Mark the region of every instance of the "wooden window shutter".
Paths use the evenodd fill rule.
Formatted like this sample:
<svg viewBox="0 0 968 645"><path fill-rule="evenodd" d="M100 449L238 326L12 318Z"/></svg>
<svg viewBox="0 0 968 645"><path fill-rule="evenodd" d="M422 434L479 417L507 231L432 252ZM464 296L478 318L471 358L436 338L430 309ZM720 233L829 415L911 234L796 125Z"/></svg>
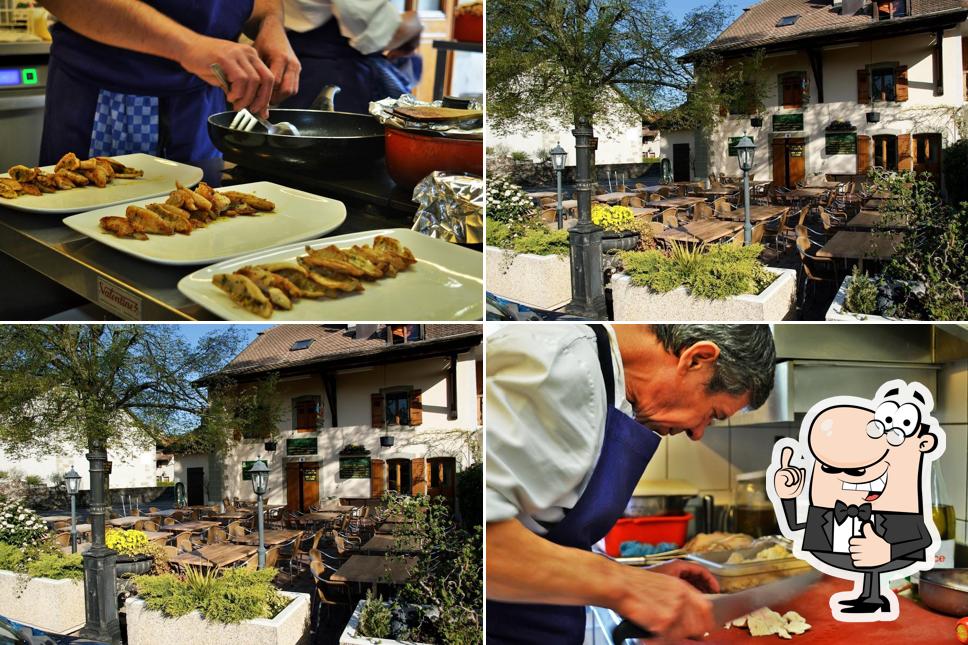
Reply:
<svg viewBox="0 0 968 645"><path fill-rule="evenodd" d="M900 102L909 101L908 66L900 66L895 69L895 87L896 101Z"/></svg>
<svg viewBox="0 0 968 645"><path fill-rule="evenodd" d="M411 393L410 402L410 426L422 425L422 402L421 397L422 391L418 389L414 389Z"/></svg>
<svg viewBox="0 0 968 645"><path fill-rule="evenodd" d="M382 496L385 489L384 479L385 461L377 459L371 459L371 491L370 496L374 498L378 498Z"/></svg>
<svg viewBox="0 0 968 645"><path fill-rule="evenodd" d="M383 428L385 421L384 396L379 393L375 393L371 395L371 426L375 428Z"/></svg>
<svg viewBox="0 0 968 645"><path fill-rule="evenodd" d="M411 459L411 495L426 494L427 490L426 473L426 466L425 459L421 458Z"/></svg>
<svg viewBox="0 0 968 645"><path fill-rule="evenodd" d="M316 431L321 424L322 418L322 413L321 398L317 396L305 396L292 399L292 429L302 431Z"/></svg>
<svg viewBox="0 0 968 645"><path fill-rule="evenodd" d="M912 137L909 133L905 135L898 135L897 139L898 171L909 171L914 169L914 160L912 154Z"/></svg>
<svg viewBox="0 0 968 645"><path fill-rule="evenodd" d="M859 104L868 104L871 102L870 89L870 77L869 72L865 69L857 71L857 80L858 94L857 98Z"/></svg>
<svg viewBox="0 0 968 645"><path fill-rule="evenodd" d="M871 167L871 137L866 135L858 135L857 140L857 169L856 171L858 175L866 175L869 171Z"/></svg>

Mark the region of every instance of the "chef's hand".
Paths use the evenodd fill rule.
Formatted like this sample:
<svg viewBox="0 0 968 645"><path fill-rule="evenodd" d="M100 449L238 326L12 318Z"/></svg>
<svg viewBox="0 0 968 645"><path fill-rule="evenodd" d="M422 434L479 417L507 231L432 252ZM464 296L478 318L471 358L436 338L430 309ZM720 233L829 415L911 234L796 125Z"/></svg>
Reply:
<svg viewBox="0 0 968 645"><path fill-rule="evenodd" d="M198 76L213 86L220 86L219 81L212 72L210 65L218 64L224 72L230 85L230 91L227 98L235 110L247 109L254 114L265 117L268 113L268 105L274 82L272 73L260 59L258 54L252 46L226 40L199 35L195 45L187 48L179 62L186 70Z"/></svg>
<svg viewBox="0 0 968 645"><path fill-rule="evenodd" d="M694 587L673 575L666 575L656 572L655 568L642 570L630 568L623 581L625 588L624 598L615 609L621 616L654 633L658 637L671 640L700 637L714 629L711 603Z"/></svg>
<svg viewBox="0 0 968 645"><path fill-rule="evenodd" d="M800 493L803 487L806 473L805 469L791 466L791 460L794 454L794 450L790 447L784 447L781 452L781 460L780 467L776 472L774 476L774 485L778 496L782 499L792 499L797 497Z"/></svg>
<svg viewBox="0 0 968 645"><path fill-rule="evenodd" d="M672 560L661 564L649 567L648 570L679 578L687 582L703 593L719 593L720 589L717 579L704 567L681 560Z"/></svg>
<svg viewBox="0 0 968 645"><path fill-rule="evenodd" d="M270 102L275 105L298 93L301 65L289 42L282 24L275 19L266 18L263 22L254 43L255 48L259 55L270 69L274 80Z"/></svg>
<svg viewBox="0 0 968 645"><path fill-rule="evenodd" d="M864 522L861 529L862 537L854 537L849 540L849 549L854 565L858 567L875 567L883 565L891 561L891 545L875 533L870 522Z"/></svg>

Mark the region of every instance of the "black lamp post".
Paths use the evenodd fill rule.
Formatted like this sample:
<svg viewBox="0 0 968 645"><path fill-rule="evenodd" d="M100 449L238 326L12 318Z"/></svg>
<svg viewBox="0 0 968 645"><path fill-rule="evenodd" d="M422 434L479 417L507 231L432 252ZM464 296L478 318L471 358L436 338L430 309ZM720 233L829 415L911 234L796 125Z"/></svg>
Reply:
<svg viewBox="0 0 968 645"><path fill-rule="evenodd" d="M563 228L562 193L562 176L566 161L567 153L560 145L560 141L550 152L552 164L557 176L557 225L559 230Z"/></svg>
<svg viewBox="0 0 968 645"><path fill-rule="evenodd" d="M569 230L571 273L572 299L566 309L570 314L591 319L605 319L607 315L603 279L601 249L602 229L591 222L591 199L594 183L591 177L593 166L592 157L595 144L591 125L587 117L580 117L573 132L576 142L576 194L578 205L578 224Z"/></svg>
<svg viewBox="0 0 968 645"><path fill-rule="evenodd" d="M743 137L736 146L737 155L740 168L743 172L744 218L744 245L751 245L752 231L750 216L750 198L749 173L753 166L754 155L755 151L755 145L750 137Z"/></svg>
<svg viewBox="0 0 968 645"><path fill-rule="evenodd" d="M265 559L266 555L264 533L263 497L268 491L268 480L270 471L266 464L260 459L252 467L249 471L251 479L253 490L257 497L258 558L258 567L261 571L265 566Z"/></svg>
<svg viewBox="0 0 968 645"><path fill-rule="evenodd" d="M109 469L106 449L100 440L92 439L89 443L89 451L86 457L89 463L90 481L91 488L89 510L92 540L92 547L83 555L85 578L85 600L86 622L80 633L83 638L110 643L121 643L120 627L118 617L116 583L116 552L107 547L105 541L105 527L109 510L107 480Z"/></svg>
<svg viewBox="0 0 968 645"><path fill-rule="evenodd" d="M76 496L79 490L81 477L74 469L72 464L71 469L66 473L64 478L67 491L70 497L71 515L71 553L77 553L77 547L76 512Z"/></svg>

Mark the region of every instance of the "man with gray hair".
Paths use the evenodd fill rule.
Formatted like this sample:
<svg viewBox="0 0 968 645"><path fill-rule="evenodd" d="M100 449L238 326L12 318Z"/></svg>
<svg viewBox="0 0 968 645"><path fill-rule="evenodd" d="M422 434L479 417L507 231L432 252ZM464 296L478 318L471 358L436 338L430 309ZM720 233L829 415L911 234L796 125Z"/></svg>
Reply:
<svg viewBox="0 0 968 645"><path fill-rule="evenodd" d="M763 405L772 388L776 354L768 325L613 325L529 324L505 326L487 339L486 383L487 636L488 643L583 643L585 628L584 605L607 607L661 637L673 639L699 637L714 628L710 603L700 592L718 592L716 580L704 568L676 561L645 569L623 566L589 551L620 518L661 437L683 433L699 441L711 421Z"/></svg>

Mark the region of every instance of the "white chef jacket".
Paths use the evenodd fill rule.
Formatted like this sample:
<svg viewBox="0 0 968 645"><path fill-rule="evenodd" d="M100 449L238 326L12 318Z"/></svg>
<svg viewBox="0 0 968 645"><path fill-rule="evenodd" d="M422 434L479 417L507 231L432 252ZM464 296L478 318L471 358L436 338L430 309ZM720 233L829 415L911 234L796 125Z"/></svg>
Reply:
<svg viewBox="0 0 968 645"><path fill-rule="evenodd" d="M385 50L402 20L398 10L386 0L284 0L285 28L302 33L320 27L334 16L338 20L341 34L349 40L351 46L362 54L367 55Z"/></svg>
<svg viewBox="0 0 968 645"><path fill-rule="evenodd" d="M611 355L615 380L616 402L605 401L595 335L587 325L554 323L544 324L508 324L487 338L486 350L486 457L486 521L491 522L516 518L536 534L543 535L547 532L539 522L556 523L576 504L587 486L600 455L608 406L613 405L629 416L633 416L632 406L625 398L624 372L614 331L606 324L611 342Z"/></svg>

